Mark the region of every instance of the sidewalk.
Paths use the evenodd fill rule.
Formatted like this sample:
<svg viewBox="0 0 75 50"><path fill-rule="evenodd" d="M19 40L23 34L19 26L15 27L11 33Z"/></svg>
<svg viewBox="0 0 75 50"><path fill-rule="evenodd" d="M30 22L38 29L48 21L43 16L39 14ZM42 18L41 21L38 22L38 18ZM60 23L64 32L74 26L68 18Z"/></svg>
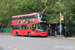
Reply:
<svg viewBox="0 0 75 50"><path fill-rule="evenodd" d="M63 36L59 37L61 36L54 37L56 36L48 36L48 38L60 39L66 39L75 40L75 37L66 37L66 38Z"/></svg>
<svg viewBox="0 0 75 50"><path fill-rule="evenodd" d="M68 37L65 39L70 39L75 40L75 37Z"/></svg>
<svg viewBox="0 0 75 50"><path fill-rule="evenodd" d="M10 33L7 33L3 32L2 34L0 31L0 34L6 35L10 35Z"/></svg>

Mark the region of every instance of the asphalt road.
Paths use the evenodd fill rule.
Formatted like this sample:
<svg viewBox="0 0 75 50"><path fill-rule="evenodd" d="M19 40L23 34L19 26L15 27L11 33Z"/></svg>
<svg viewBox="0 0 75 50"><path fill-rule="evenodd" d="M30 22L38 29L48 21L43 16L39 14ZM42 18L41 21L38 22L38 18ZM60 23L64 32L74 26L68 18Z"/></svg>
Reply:
<svg viewBox="0 0 75 50"><path fill-rule="evenodd" d="M8 35L4 35L0 34L0 50L75 50L75 40L74 40L60 39L59 37L59 39L47 37L32 37L18 36Z"/></svg>

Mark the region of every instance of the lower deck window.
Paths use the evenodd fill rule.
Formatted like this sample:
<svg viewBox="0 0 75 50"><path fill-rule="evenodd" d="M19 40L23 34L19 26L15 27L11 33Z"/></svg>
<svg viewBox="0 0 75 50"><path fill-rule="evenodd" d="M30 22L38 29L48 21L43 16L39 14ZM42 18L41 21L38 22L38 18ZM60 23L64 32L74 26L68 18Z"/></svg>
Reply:
<svg viewBox="0 0 75 50"><path fill-rule="evenodd" d="M14 30L26 30L27 29L27 25L13 25L12 28Z"/></svg>

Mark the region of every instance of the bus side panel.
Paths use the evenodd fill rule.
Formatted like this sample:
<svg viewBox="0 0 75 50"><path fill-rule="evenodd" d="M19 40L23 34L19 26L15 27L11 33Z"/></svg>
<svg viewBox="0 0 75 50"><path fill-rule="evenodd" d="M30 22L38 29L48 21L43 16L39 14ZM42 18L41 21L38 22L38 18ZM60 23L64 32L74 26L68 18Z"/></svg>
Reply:
<svg viewBox="0 0 75 50"><path fill-rule="evenodd" d="M36 36L37 32L36 34L36 30L32 31L32 29L30 33L31 33L31 36Z"/></svg>
<svg viewBox="0 0 75 50"><path fill-rule="evenodd" d="M12 28L11 26L11 34L14 35L15 35L15 33L13 29Z"/></svg>
<svg viewBox="0 0 75 50"><path fill-rule="evenodd" d="M48 36L48 31L44 32L37 31L35 30L36 31L31 31L31 36Z"/></svg>
<svg viewBox="0 0 75 50"><path fill-rule="evenodd" d="M14 35L16 35L16 30L11 30L11 34Z"/></svg>
<svg viewBox="0 0 75 50"><path fill-rule="evenodd" d="M28 34L28 30L19 30L18 33L18 35L27 35Z"/></svg>
<svg viewBox="0 0 75 50"><path fill-rule="evenodd" d="M38 22L38 18L35 18L35 24L39 23Z"/></svg>
<svg viewBox="0 0 75 50"><path fill-rule="evenodd" d="M24 30L18 30L18 35L23 35L24 34Z"/></svg>

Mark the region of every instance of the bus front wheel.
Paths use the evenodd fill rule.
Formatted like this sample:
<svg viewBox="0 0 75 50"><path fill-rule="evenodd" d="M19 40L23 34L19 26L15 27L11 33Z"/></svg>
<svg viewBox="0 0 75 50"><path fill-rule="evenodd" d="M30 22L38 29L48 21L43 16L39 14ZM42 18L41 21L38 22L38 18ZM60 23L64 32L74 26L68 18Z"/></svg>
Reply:
<svg viewBox="0 0 75 50"><path fill-rule="evenodd" d="M28 32L28 37L30 37L30 32Z"/></svg>

